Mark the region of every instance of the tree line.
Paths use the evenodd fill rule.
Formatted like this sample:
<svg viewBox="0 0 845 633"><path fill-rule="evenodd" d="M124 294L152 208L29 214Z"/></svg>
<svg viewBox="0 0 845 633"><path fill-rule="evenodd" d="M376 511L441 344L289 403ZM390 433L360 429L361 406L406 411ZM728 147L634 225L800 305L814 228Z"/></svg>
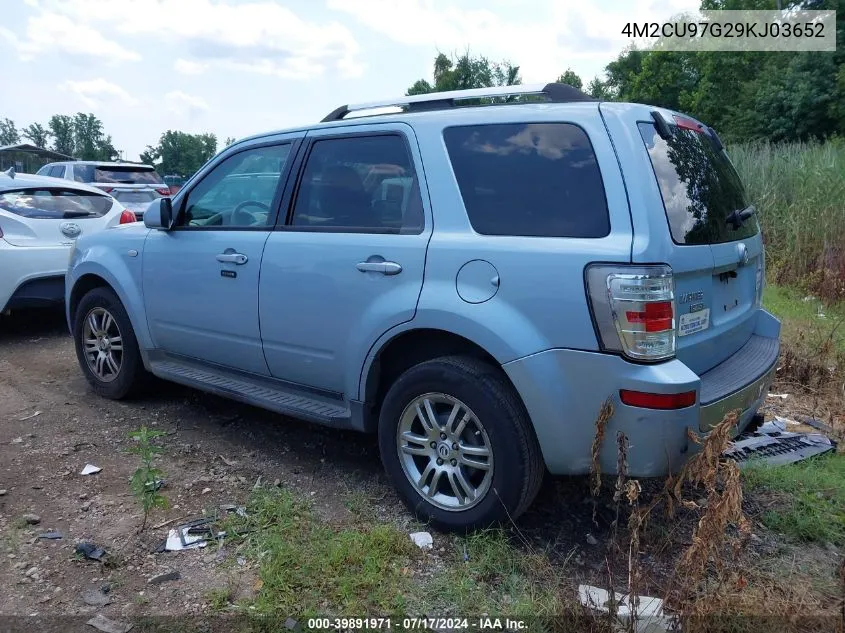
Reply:
<svg viewBox="0 0 845 633"><path fill-rule="evenodd" d="M49 149L79 160L116 161L121 157L113 143L112 136L105 133L103 122L93 114L80 112L74 115L52 115L45 125L35 122L21 129L9 118L0 118L0 147L28 142L41 149ZM161 135L156 146L147 146L140 156L141 162L154 165L161 174L171 174L187 177L194 173L217 152L217 137L214 133L190 134L179 131L168 130ZM234 138L226 138L225 146L234 142Z"/></svg>
<svg viewBox="0 0 845 633"><path fill-rule="evenodd" d="M845 0L802 0L782 3L784 9L798 7L817 10L832 9L837 11L836 52L767 53L763 52L680 52L628 49L607 65L602 76L593 78L585 87L582 78L569 68L556 81L569 84L601 100L643 103L685 112L714 127L724 139L735 142L762 140L779 142L826 138L845 133ZM434 62L433 80L419 79L407 89L408 95L451 90L521 84L519 66L507 61L495 62L467 51L460 55L438 54ZM777 0L702 0L700 10L739 9L774 10Z"/></svg>

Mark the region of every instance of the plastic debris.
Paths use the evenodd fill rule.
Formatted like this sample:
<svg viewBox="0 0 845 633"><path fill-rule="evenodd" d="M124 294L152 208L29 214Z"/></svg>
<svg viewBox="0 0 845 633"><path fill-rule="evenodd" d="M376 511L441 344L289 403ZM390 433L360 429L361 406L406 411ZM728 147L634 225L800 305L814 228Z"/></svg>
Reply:
<svg viewBox="0 0 845 633"><path fill-rule="evenodd" d="M735 460L742 467L751 462L762 462L774 466L792 463L835 450L836 444L822 433L806 433L787 431L788 427L795 427L798 423L788 419L775 416L773 420L767 421L754 431L738 436L723 454L725 457Z"/></svg>
<svg viewBox="0 0 845 633"><path fill-rule="evenodd" d="M79 554L90 560L94 560L102 562L103 558L107 556L107 552L102 548L90 542L81 542L76 545L75 549L75 553Z"/></svg>
<svg viewBox="0 0 845 633"><path fill-rule="evenodd" d="M35 412L29 415L19 418L17 419L20 421L25 421L34 418L38 416L43 412L40 411L35 411Z"/></svg>
<svg viewBox="0 0 845 633"><path fill-rule="evenodd" d="M133 627L133 623L124 623L111 620L99 613L85 623L105 633L128 633Z"/></svg>
<svg viewBox="0 0 845 633"><path fill-rule="evenodd" d="M102 468L91 464L87 464L80 473L80 475L87 475L96 474L102 471Z"/></svg>
<svg viewBox="0 0 845 633"><path fill-rule="evenodd" d="M220 509L228 513L234 513L238 516L246 518L247 516L246 508L243 506L237 506L233 504L220 505Z"/></svg>
<svg viewBox="0 0 845 633"><path fill-rule="evenodd" d="M592 534L588 533L585 538L586 541L589 545L594 546L598 545L598 541Z"/></svg>
<svg viewBox="0 0 845 633"><path fill-rule="evenodd" d="M424 550L433 548L433 539L430 533L426 532L417 532L409 534L410 538L419 548Z"/></svg>
<svg viewBox="0 0 845 633"><path fill-rule="evenodd" d="M46 532L38 535L37 538L40 539L55 540L62 539L63 537L62 533L57 531L49 531L51 532Z"/></svg>
<svg viewBox="0 0 845 633"><path fill-rule="evenodd" d="M619 625L618 630L627 631L633 630L639 633L655 633L677 629L676 617L664 615L662 599L646 596L639 596L632 628L630 624L634 612L630 594L614 593L612 599L608 590L588 585L579 585L579 598L582 605L591 609L604 613L610 613L613 606Z"/></svg>
<svg viewBox="0 0 845 633"><path fill-rule="evenodd" d="M169 530L164 550L169 551L180 551L186 549L192 549L207 547L207 542L201 535L189 535L188 532L192 526L181 526Z"/></svg>

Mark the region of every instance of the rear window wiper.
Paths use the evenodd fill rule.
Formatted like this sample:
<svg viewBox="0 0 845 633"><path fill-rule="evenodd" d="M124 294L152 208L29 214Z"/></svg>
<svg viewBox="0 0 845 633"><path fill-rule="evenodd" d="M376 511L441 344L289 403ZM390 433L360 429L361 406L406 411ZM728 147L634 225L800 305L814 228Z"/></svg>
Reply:
<svg viewBox="0 0 845 633"><path fill-rule="evenodd" d="M726 223L731 225L734 230L741 228L744 222L755 214L756 210L752 205L742 210L735 210L726 217Z"/></svg>

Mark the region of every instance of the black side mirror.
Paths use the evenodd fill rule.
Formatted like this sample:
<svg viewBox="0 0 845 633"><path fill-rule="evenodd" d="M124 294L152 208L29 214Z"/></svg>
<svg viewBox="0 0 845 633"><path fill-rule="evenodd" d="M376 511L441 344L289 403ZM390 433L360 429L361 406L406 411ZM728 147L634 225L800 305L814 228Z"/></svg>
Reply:
<svg viewBox="0 0 845 633"><path fill-rule="evenodd" d="M160 215L162 227L168 230L172 228L174 219L173 212L172 201L170 197L162 197L160 204Z"/></svg>

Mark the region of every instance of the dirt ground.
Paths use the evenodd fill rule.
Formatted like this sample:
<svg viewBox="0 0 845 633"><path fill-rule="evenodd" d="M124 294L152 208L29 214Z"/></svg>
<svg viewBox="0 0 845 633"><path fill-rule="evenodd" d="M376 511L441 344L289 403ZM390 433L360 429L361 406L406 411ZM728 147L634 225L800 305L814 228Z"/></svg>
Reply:
<svg viewBox="0 0 845 633"><path fill-rule="evenodd" d="M194 518L222 504L243 504L257 480L285 486L311 498L316 511L328 521L343 523L353 518L347 507L351 495L365 495L377 517L412 531L416 525L385 480L374 437L325 429L173 385L158 383L153 393L142 400L116 403L93 395L81 373L61 313L36 312L0 319L0 527L2 560L0 566L0 614L90 616L98 612L114 620L145 615L189 615L204 611L214 590L233 589L235 597L249 597L257 580L253 562L240 558L236 549L211 547L199 550L154 553L171 527L163 522ZM575 576L586 578L602 573L608 564L602 551L588 543L604 536L610 521L599 513L600 527L594 526L584 479L547 481L534 507L518 524L524 537L571 566ZM148 529L138 534L142 513L128 486L138 458L126 454L129 432L145 424L166 432L166 452L158 464L166 474L165 493L171 506L152 515ZM83 560L73 554L76 542L91 541L109 551L111 564ZM83 594L107 586L110 603L102 607L85 604ZM151 576L178 570L180 579L150 585ZM435 534L435 555L446 555L447 537ZM103 468L99 475L79 475L86 463ZM39 523L27 526L21 517L27 513L39 516ZM40 539L38 535L51 531L62 532L59 540ZM831 558L822 547L810 556L822 560ZM759 540L761 550L773 547L764 537Z"/></svg>

